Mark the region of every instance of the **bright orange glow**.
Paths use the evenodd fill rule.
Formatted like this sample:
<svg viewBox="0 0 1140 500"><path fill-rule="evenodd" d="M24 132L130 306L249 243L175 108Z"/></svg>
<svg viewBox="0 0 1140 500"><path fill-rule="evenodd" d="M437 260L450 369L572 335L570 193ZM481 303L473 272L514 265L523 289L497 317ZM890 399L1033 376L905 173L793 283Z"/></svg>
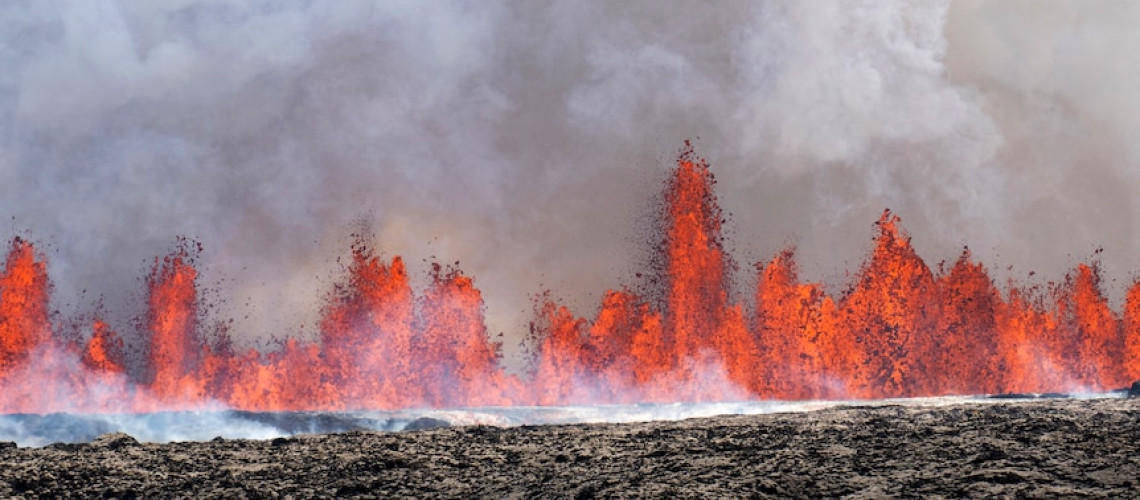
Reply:
<svg viewBox="0 0 1140 500"><path fill-rule="evenodd" d="M1000 294L993 284L983 265L971 261L971 254L966 249L948 272L937 279L941 311L934 334L932 384L929 390L963 394L995 393L1003 391L1006 380L1001 373L1002 365L998 346L997 319L996 310L1001 300Z"/></svg>
<svg viewBox="0 0 1140 500"><path fill-rule="evenodd" d="M198 365L202 343L197 337L197 291L196 286L197 270L191 265L186 248L156 262L154 270L148 279L148 285L150 289L148 317L150 337L150 367L153 372L153 379L149 385L150 390L165 405L178 405L182 403L195 403L203 398L201 379L193 376Z"/></svg>
<svg viewBox="0 0 1140 500"><path fill-rule="evenodd" d="M33 350L51 341L51 327L48 316L48 300L50 289L44 262L36 258L33 246L22 238L15 238L11 244L0 280L0 377L28 362Z"/></svg>
<svg viewBox="0 0 1140 500"><path fill-rule="evenodd" d="M1122 328L1124 337L1123 341L1122 358L1124 375L1126 380L1140 380L1140 281L1132 285L1127 295Z"/></svg>
<svg viewBox="0 0 1140 500"><path fill-rule="evenodd" d="M760 347L761 358L753 369L756 374L754 384L748 388L757 394L767 394L776 399L802 399L835 397L840 395L828 384L828 377L841 378L856 361L846 356L858 356L854 344L847 336L835 336L834 318L836 313L834 304L817 285L799 283L793 253L789 250L779 254L760 270L756 296L756 318L754 326Z"/></svg>
<svg viewBox="0 0 1140 500"><path fill-rule="evenodd" d="M456 268L434 265L426 289L415 291L401 257L382 258L361 241L353 245L343 280L327 295L315 343L286 339L272 352L236 351L225 328L204 324L195 260L200 250L184 242L172 254L157 260L147 279L146 312L141 322L143 355L131 358L118 334L125 326L94 319L85 346L66 342L53 330L47 264L29 241L13 239L0 278L0 412L120 412L225 407L250 410L329 410L508 405L541 405L764 399L858 398L1119 388L1140 377L1140 283L1133 284L1120 314L1108 307L1097 266L1081 264L1056 285L998 290L985 267L964 251L956 262L933 271L915 252L898 216L886 210L877 222L873 249L845 293L831 296L822 284L801 282L793 250L787 250L758 265L745 298L729 282L736 269L725 249L722 215L709 165L686 145L666 183L659 212L660 237L654 278L644 294L627 289L606 291L592 317L580 317L546 293L538 297L530 330L531 356L522 375L510 374L503 368L499 344L489 340L482 295L473 279Z"/></svg>

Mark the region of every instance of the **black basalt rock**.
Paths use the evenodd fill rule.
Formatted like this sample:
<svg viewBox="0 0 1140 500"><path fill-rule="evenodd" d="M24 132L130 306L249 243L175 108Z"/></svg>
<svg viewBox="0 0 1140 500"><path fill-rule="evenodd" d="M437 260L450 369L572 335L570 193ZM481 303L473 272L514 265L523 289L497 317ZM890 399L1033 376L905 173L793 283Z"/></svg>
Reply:
<svg viewBox="0 0 1140 500"><path fill-rule="evenodd" d="M89 444L93 447L99 447L114 450L130 447L135 447L139 446L139 442L130 435L120 432L116 432L99 435Z"/></svg>
<svg viewBox="0 0 1140 500"><path fill-rule="evenodd" d="M420 417L408 423L402 430L405 431L414 431L448 427L451 425L447 421L439 419L427 417Z"/></svg>
<svg viewBox="0 0 1140 500"><path fill-rule="evenodd" d="M1140 380L1136 380L1138 381L1133 382L1129 388L1127 392L1127 397L1140 397Z"/></svg>

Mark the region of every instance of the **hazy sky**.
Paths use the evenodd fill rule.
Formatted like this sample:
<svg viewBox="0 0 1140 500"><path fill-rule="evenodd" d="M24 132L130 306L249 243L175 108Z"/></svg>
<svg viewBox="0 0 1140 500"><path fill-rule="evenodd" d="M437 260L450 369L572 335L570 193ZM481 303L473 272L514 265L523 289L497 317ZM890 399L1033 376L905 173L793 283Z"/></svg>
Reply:
<svg viewBox="0 0 1140 500"><path fill-rule="evenodd" d="M100 294L121 321L139 312L143 272L183 234L204 243L201 282L222 305L212 314L237 318L239 336L255 338L303 330L309 333L354 229L369 228L386 255L403 255L422 285L429 257L459 262L485 293L492 330L514 334L528 318L531 294L550 287L583 315L592 315L602 290L628 282L643 254L650 204L683 139L696 139L697 152L713 163L723 208L733 214L732 243L738 262L748 265L794 243L806 278L842 286L869 250L873 223L886 206L896 211L929 264L955 257L965 243L1004 280L1031 272L1054 280L1101 245L1109 289L1115 297L1140 267L1137 195L1140 191L1140 4L1102 1L727 1L723 2L307 1L132 0L106 1L7 0L0 7L0 207L10 234L26 234L43 243L63 314L84 312Z"/></svg>

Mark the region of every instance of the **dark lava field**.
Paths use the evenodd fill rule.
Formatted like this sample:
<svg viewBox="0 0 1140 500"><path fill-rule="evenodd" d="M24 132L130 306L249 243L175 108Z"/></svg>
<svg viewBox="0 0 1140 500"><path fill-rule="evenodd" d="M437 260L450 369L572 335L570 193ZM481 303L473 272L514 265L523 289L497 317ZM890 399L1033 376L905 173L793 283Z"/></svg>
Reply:
<svg viewBox="0 0 1140 500"><path fill-rule="evenodd" d="M0 497L57 498L676 498L1134 498L1140 495L1140 398L1100 398L986 402L935 406L911 405L844 406L809 412L704 418L667 422L500 427L478 426L438 428L408 432L354 432L261 440L223 440L145 445L124 434L106 434L87 444L56 444L33 449L0 443Z"/></svg>

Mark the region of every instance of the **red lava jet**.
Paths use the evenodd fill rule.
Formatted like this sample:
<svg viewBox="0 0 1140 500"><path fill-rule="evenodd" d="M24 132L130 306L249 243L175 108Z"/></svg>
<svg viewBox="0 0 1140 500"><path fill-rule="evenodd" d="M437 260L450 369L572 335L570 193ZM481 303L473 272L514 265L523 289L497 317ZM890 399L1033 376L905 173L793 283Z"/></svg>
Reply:
<svg viewBox="0 0 1140 500"><path fill-rule="evenodd" d="M501 367L499 346L488 339L480 290L459 269L434 266L427 290L413 291L402 258L382 259L365 243L354 244L346 278L332 291L323 309L318 343L288 340L275 352L237 352L226 342L206 342L201 323L194 245L183 243L177 251L156 261L148 279L144 360L129 360L113 325L94 318L86 345L64 342L49 312L51 289L45 260L25 238L12 240L0 279L0 413L97 412L142 412L223 407L252 411L389 409L767 399L875 398L1116 388L1140 377L1140 282L1131 287L1122 313L1111 310L1101 289L1097 266L1080 264L1057 284L999 291L983 266L965 250L953 265L932 270L915 252L898 216L886 210L878 221L874 248L845 294L833 296L820 284L800 281L793 251L784 251L758 265L752 304L734 298L727 281L734 269L722 235L723 216L716 200L710 166L686 145L666 185L659 215L661 243L657 250L655 291L607 290L594 318L581 317L544 295L539 298L530 330L536 346L526 374L509 374Z"/></svg>

